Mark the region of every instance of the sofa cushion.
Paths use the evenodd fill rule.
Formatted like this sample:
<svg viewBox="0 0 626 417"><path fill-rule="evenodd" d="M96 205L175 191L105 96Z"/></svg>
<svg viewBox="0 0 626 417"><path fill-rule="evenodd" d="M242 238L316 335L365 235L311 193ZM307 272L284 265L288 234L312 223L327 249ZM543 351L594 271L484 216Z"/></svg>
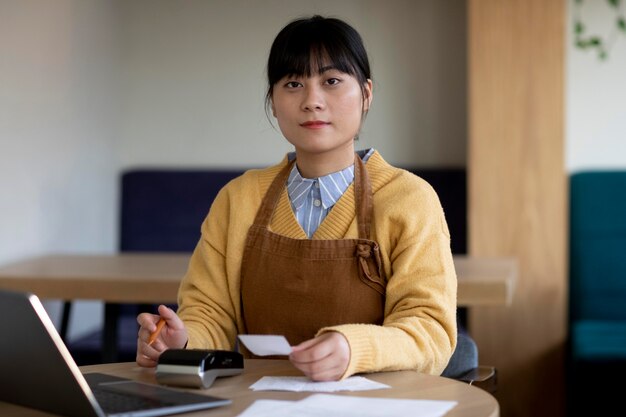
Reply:
<svg viewBox="0 0 626 417"><path fill-rule="evenodd" d="M571 176L570 204L570 311L572 320L584 319L603 320L626 320L626 171L598 171L577 173Z"/></svg>
<svg viewBox="0 0 626 417"><path fill-rule="evenodd" d="M192 252L200 236L200 225L208 213L210 206L220 189L229 181L242 173L242 170L221 170L149 169L139 169L123 173L121 179L120 251Z"/></svg>
<svg viewBox="0 0 626 417"><path fill-rule="evenodd" d="M200 226L208 211L213 200L219 191L228 181L242 174L244 170L192 169L134 169L123 173L121 179L121 199L120 252L137 251L192 252L200 236ZM430 183L438 194L446 216L451 235L451 246L454 254L466 254L466 174L464 168L430 168L408 167L407 169Z"/></svg>
<svg viewBox="0 0 626 417"><path fill-rule="evenodd" d="M626 360L626 321L608 321L580 320L572 324L571 335L572 353L574 358L583 358L586 360L616 360L614 359Z"/></svg>

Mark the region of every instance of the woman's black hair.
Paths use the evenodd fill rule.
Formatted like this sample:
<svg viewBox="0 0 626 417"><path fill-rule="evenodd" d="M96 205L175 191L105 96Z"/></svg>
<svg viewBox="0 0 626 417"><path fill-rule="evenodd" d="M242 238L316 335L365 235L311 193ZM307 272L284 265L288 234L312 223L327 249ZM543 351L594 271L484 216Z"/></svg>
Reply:
<svg viewBox="0 0 626 417"><path fill-rule="evenodd" d="M273 42L270 52L267 66L268 88L266 95L266 108L269 108L273 92L274 85L285 76L302 76L309 77L314 74L320 73L324 66L330 64L338 70L355 77L360 83L364 99L366 98L366 85L371 76L368 57L361 36L352 26L337 18L327 18L316 15L311 17L293 20L280 31Z"/></svg>

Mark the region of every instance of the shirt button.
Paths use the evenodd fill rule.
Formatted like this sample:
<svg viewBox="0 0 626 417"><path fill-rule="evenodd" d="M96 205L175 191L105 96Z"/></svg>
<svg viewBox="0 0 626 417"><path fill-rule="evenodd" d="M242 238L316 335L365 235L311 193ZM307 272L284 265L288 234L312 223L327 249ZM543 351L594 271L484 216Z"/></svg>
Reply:
<svg viewBox="0 0 626 417"><path fill-rule="evenodd" d="M319 182L316 181L314 184L315 188L319 188L320 187Z"/></svg>
<svg viewBox="0 0 626 417"><path fill-rule="evenodd" d="M313 202L313 204L317 207L319 207L321 205L321 201L319 199L315 199Z"/></svg>

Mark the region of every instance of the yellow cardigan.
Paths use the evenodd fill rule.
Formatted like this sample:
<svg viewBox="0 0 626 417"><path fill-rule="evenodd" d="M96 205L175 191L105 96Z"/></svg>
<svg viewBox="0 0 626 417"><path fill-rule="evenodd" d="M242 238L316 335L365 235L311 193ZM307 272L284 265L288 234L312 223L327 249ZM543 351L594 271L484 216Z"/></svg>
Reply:
<svg viewBox="0 0 626 417"><path fill-rule="evenodd" d="M435 192L427 182L407 171L392 167L375 151L366 164L373 190L373 215L371 236L380 246L383 267L388 281L386 290L385 317L383 325L349 324L320 329L319 333L338 330L349 342L351 353L350 363L343 377L357 373L409 369L437 375L443 371L456 345L456 276L450 248L450 236L441 205ZM237 335L244 327L240 301L240 268L246 237L262 199L272 181L287 161L286 156L280 164L265 169L248 171L225 186L215 199L201 229L201 237L191 258L188 270L181 283L178 296L179 314L189 333L188 348L234 350ZM354 188L352 184L311 238L316 239L357 238ZM285 187L277 206L270 227L273 232L297 239L307 239L293 213Z"/></svg>

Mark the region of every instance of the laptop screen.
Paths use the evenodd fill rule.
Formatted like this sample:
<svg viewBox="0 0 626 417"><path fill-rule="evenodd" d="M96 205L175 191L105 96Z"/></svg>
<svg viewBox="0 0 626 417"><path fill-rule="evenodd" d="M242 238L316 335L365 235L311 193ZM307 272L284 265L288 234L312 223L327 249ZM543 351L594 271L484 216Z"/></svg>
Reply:
<svg viewBox="0 0 626 417"><path fill-rule="evenodd" d="M87 381L74 361L37 296L32 294L0 290L0 363L0 400L63 415L83 417L116 415L115 412L104 412ZM121 378L111 377L115 379L116 387L102 390L119 394L134 395L145 398L152 394L154 399L147 402L147 409L126 411L124 415L158 416L226 405L232 402L228 400L154 385L148 385ZM159 405L155 401L167 397L168 405ZM103 384L112 383L96 381Z"/></svg>

